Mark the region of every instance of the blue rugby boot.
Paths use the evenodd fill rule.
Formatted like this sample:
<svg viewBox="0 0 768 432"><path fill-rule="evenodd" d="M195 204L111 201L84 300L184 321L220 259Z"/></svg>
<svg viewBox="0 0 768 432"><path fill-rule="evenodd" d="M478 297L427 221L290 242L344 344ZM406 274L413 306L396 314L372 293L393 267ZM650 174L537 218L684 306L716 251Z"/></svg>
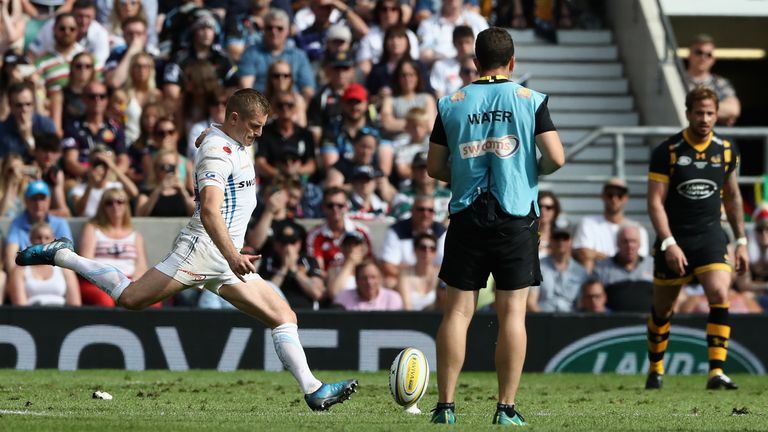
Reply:
<svg viewBox="0 0 768 432"><path fill-rule="evenodd" d="M450 406L444 407L436 406L432 411L431 423L436 424L456 424L456 416L455 418L454 408Z"/></svg>
<svg viewBox="0 0 768 432"><path fill-rule="evenodd" d="M514 415L510 416L505 410L497 409L493 419L493 424L513 426L528 426L528 423L524 419L517 411L513 409Z"/></svg>
<svg viewBox="0 0 768 432"><path fill-rule="evenodd" d="M344 402L350 398L352 394L356 392L358 387L358 381L355 379L331 383L323 384L320 388L313 393L305 395L305 400L309 407L314 411L322 411L326 410L335 404Z"/></svg>
<svg viewBox="0 0 768 432"><path fill-rule="evenodd" d="M15 263L20 266L41 265L55 265L54 260L55 254L60 250L65 249L74 250L72 241L67 238L59 238L49 243L32 245L17 253Z"/></svg>

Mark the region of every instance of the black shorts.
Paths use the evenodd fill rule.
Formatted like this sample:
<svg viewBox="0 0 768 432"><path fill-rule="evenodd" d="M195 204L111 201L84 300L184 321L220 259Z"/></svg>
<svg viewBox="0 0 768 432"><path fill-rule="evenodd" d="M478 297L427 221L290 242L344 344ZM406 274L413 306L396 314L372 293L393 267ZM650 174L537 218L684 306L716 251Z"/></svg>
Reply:
<svg viewBox="0 0 768 432"><path fill-rule="evenodd" d="M452 216L445 239L444 256L439 276L447 285L466 291L478 290L486 286L489 274L493 273L497 290L514 290L540 284L542 278L538 254L538 221L534 213L524 217L514 217L497 210L498 217L490 222L485 217L487 213L484 207L472 205L467 209Z"/></svg>
<svg viewBox="0 0 768 432"><path fill-rule="evenodd" d="M688 265L685 269L685 274L681 276L668 268L664 252L660 251L661 240L657 239L654 245L652 253L654 257L654 284L658 286L680 286L691 282L700 274L714 270L733 271L727 252L728 239L726 233L719 224L705 232L693 235L674 235L675 239L685 255Z"/></svg>

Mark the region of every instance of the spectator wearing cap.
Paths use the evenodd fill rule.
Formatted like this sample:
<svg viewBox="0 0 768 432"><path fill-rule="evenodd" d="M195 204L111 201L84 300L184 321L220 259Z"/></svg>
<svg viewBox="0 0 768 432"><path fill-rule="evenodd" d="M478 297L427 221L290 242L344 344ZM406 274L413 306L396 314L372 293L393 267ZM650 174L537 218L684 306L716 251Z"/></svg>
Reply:
<svg viewBox="0 0 768 432"><path fill-rule="evenodd" d="M342 106L341 102L342 96L347 88L354 81L354 72L352 58L346 51L333 54L327 54L323 66L324 75L327 81L314 96L310 102L307 114L309 128L317 142L321 141L323 131L331 128L334 122L340 121Z"/></svg>
<svg viewBox="0 0 768 432"><path fill-rule="evenodd" d="M410 8L410 5L404 4L398 0L378 0L375 5L373 12L374 20L374 24L370 26L369 31L359 42L356 58L357 65L363 74L367 76L371 72L373 65L379 63L383 52L384 38L384 34L390 27L397 26L403 26L407 24L407 20L403 19L404 8ZM409 41L410 49L410 57L413 59L419 59L418 39L413 31L406 28L405 32Z"/></svg>
<svg viewBox="0 0 768 432"><path fill-rule="evenodd" d="M84 88L85 114L83 118L65 126L64 137L62 144L64 151L64 159L63 164L65 173L74 178L84 178L90 166L89 161L90 152L96 145L101 144L107 147L115 154L117 168L124 173L128 171L129 161L126 151L125 137L122 126L116 122L106 117L107 101L108 95L106 86L98 81L92 81Z"/></svg>
<svg viewBox="0 0 768 432"><path fill-rule="evenodd" d="M43 180L30 181L24 194L25 211L10 222L4 248L5 258L5 268L9 275L15 266L15 257L17 252L31 245L30 240L30 231L32 226L40 222L47 222L53 230L54 238L65 238L73 239L70 227L66 219L50 214L51 193L47 184Z"/></svg>
<svg viewBox="0 0 768 432"><path fill-rule="evenodd" d="M603 185L602 198L604 209L602 215L584 217L579 224L574 235L573 246L575 258L590 272L598 260L616 255L617 249L617 234L621 225L634 222L630 219L624 216L624 210L629 198L629 191L624 180L617 178L611 178ZM640 256L648 257L648 234L644 227L640 227Z"/></svg>
<svg viewBox="0 0 768 432"><path fill-rule="evenodd" d="M369 114L368 93L363 86L352 82L345 90L341 99L341 117L332 124L330 128L325 129L321 141L320 154L323 168L327 169L335 165L341 159L353 160L353 142L361 135L370 135L376 137L378 141L376 150L379 166L387 177L391 173L393 151L390 140L381 141L379 129L374 126Z"/></svg>
<svg viewBox="0 0 768 432"><path fill-rule="evenodd" d="M168 4L159 3L160 13L164 13L164 17L162 28L159 35L159 42L158 47L160 56L166 58L172 58L174 54L188 47L192 39L190 35L193 26L198 19L203 16L213 17L216 23L215 32L217 36L216 44L219 45L223 42L223 33L220 26L218 17L208 6L209 2L202 3L196 0L183 0L179 2L171 2Z"/></svg>
<svg viewBox="0 0 768 432"><path fill-rule="evenodd" d="M341 251L341 243L346 233L351 232L358 232L364 237L368 251L372 251L368 228L349 219L348 214L349 205L346 190L336 187L331 187L324 190L323 201L323 209L326 221L310 230L307 239L307 254L317 259L321 268L328 271L331 267L342 265L344 257Z"/></svg>
<svg viewBox="0 0 768 432"><path fill-rule="evenodd" d="M450 190L446 188L437 180L429 176L427 169L427 151L422 151L414 155L410 169L410 182L405 186L401 187L392 200L390 215L399 220L409 219L412 215L412 210L416 196L431 196L434 201L435 211L434 220L443 222L447 220L449 215L448 210L448 206L451 198L451 194Z"/></svg>
<svg viewBox="0 0 768 432"><path fill-rule="evenodd" d="M360 167L369 166L373 167L374 171L382 174L375 177L375 183L376 189L380 197L386 202L390 202L396 191L389 182L388 178L384 176L383 171L379 165L379 159L376 153L377 145L377 137L370 132L364 129L354 138L353 145L353 153L351 159L341 159L327 171L325 182L326 187L331 186L338 186L350 191L353 174L356 168Z"/></svg>
<svg viewBox="0 0 768 432"><path fill-rule="evenodd" d="M248 47L244 53L238 65L238 76L241 87L254 88L263 93L265 89L267 76L266 72L270 65L279 59L284 59L291 65L294 81L298 89L307 100L311 99L315 92L316 85L311 65L307 56L301 49L285 45L290 31L290 21L288 16L284 11L272 8L265 16L264 37L262 44Z"/></svg>
<svg viewBox="0 0 768 432"><path fill-rule="evenodd" d="M531 286L527 301L527 307L530 312L570 312L574 310L576 300L579 295L582 284L588 279L588 273L584 267L571 257L571 232L565 229L558 228L551 233L551 251L549 255L541 259L542 282L540 286Z"/></svg>
<svg viewBox="0 0 768 432"><path fill-rule="evenodd" d="M238 82L236 76L237 68L235 64L229 57L216 43L216 29L220 27L213 15L202 14L193 22L189 36L190 40L187 47L175 53L172 57L172 61L166 64L163 73L163 95L176 101L181 97L184 72L193 64L193 60L204 60L213 66L221 87L236 86Z"/></svg>
<svg viewBox="0 0 768 432"><path fill-rule="evenodd" d="M347 52L351 48L352 36L352 32L346 25L340 24L335 24L331 25L321 17L320 22L316 19L314 24L310 27L298 33L295 37L296 45L305 52L312 63L315 64L321 60L326 52L330 53Z"/></svg>
<svg viewBox="0 0 768 432"><path fill-rule="evenodd" d="M437 240L437 249L434 259L434 263L439 266L442 262L446 228L441 222L435 220L435 199L429 195L419 195L414 198L414 203L411 210L411 217L394 223L387 230L382 245L380 257L381 265L385 278L385 286L390 287L395 287L402 267L411 266L416 263L416 257L414 245L414 238L423 233L431 233Z"/></svg>
<svg viewBox="0 0 768 432"><path fill-rule="evenodd" d="M362 311L384 311L403 310L403 305L402 298L398 292L384 287L383 283L383 278L380 270L373 261L367 260L356 266L355 271L356 289L343 291L338 294L335 299L335 303L342 306L345 310Z"/></svg>
<svg viewBox="0 0 768 432"><path fill-rule="evenodd" d="M646 312L651 308L653 301L653 259L649 257L643 257L639 256L640 240L640 227L632 223L626 223L621 226L617 235L617 253L613 256L597 262L592 273L592 277L599 280L603 285L607 294L607 307L614 311L623 311Z"/></svg>
<svg viewBox="0 0 768 432"><path fill-rule="evenodd" d="M5 159L11 152L21 155L25 162L30 161L35 142L35 135L46 133L56 134L56 129L52 120L36 112L35 106L34 85L27 81L11 84L7 91L10 111L9 117L0 123L0 137L2 137L2 145L0 145L0 160Z"/></svg>
<svg viewBox="0 0 768 432"><path fill-rule="evenodd" d="M266 280L270 281L280 288L293 309L318 309L320 300L325 292L321 271L316 260L312 257L308 256L302 251L303 231L298 224L289 220L285 220L276 224L273 236L273 252L261 260L258 273Z"/></svg>
<svg viewBox="0 0 768 432"><path fill-rule="evenodd" d="M309 130L298 125L293 121L296 110L296 98L292 92L279 92L272 98L273 120L263 128L262 135L257 139L258 149L255 160L256 168L262 181L269 182L278 175L277 165L279 160L290 162L297 160L294 156L298 156L300 164L296 173L300 176L310 176L314 174L317 168L316 163L314 141Z"/></svg>
<svg viewBox="0 0 768 432"><path fill-rule="evenodd" d="M453 45L457 51L455 56L437 60L432 67L430 75L430 83L435 92L435 97L439 98L447 94L452 94L464 85L460 73L461 65L459 60L467 56L474 56L474 45L475 39L473 31L471 27L465 25L455 26L453 33Z"/></svg>
<svg viewBox="0 0 768 432"><path fill-rule="evenodd" d="M96 66L98 70L102 69L110 53L109 34L105 27L95 20L96 12L95 0L75 0L71 12L75 19L76 25L75 41L85 50L93 54L96 62ZM47 52L53 52L56 44L54 29L56 25L56 18L47 21L37 32L37 37L28 47L29 52L36 58Z"/></svg>
<svg viewBox="0 0 768 432"><path fill-rule="evenodd" d="M382 172L369 165L360 165L353 168L350 179L351 188L350 199L350 218L354 220L386 220L388 211L388 203L380 198L375 192L377 188L376 180L383 177Z"/></svg>

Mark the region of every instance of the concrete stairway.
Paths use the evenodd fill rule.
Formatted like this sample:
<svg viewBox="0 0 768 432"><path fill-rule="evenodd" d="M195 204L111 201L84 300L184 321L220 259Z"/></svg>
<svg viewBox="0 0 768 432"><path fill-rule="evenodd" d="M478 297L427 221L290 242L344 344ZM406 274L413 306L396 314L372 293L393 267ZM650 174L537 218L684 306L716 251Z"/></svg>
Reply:
<svg viewBox="0 0 768 432"><path fill-rule="evenodd" d="M595 128L602 126L638 126L640 121L624 70L610 30L589 31L585 30L558 31L558 45L551 44L536 37L531 30L510 30L515 42L517 63L514 77L528 75L527 86L550 95L549 107L552 118L567 149ZM543 181L542 186L553 190L558 196L569 219L577 220L583 215L600 213L602 209L600 195L602 184L588 181L557 181L558 178L580 178L613 175L613 138L605 136L580 153L555 175ZM647 172L649 148L641 139L626 137L626 176L644 178ZM635 220L647 222L647 214L645 206L645 183L629 183L631 197L626 213Z"/></svg>

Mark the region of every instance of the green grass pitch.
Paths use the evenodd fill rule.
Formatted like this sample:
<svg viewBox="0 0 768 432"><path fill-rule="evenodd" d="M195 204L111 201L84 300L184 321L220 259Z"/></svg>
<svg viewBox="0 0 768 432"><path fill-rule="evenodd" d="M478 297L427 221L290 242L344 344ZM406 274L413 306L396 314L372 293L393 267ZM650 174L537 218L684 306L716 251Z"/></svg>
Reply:
<svg viewBox="0 0 768 432"><path fill-rule="evenodd" d="M296 384L288 373L245 371L223 373L212 371L171 372L165 371L136 372L109 370L66 372L47 370L28 371L0 370L0 431L208 431L234 430L253 431L416 431L446 428L428 424L429 412L437 398L434 373L427 393L420 404L423 415L407 415L393 402L389 393L387 373L317 372L318 378L329 381L358 376L361 387L351 400L320 414L309 411ZM742 389L735 391L704 391L705 376L667 377L662 391L649 392L642 389L644 376L524 374L517 402L519 409L531 424L530 430L607 431L624 430L653 431L768 431L768 376L732 376ZM497 430L490 424L495 406L496 381L493 373L464 373L460 379L457 400L457 426L451 430ZM112 401L91 399L95 390L104 390L114 396Z"/></svg>

